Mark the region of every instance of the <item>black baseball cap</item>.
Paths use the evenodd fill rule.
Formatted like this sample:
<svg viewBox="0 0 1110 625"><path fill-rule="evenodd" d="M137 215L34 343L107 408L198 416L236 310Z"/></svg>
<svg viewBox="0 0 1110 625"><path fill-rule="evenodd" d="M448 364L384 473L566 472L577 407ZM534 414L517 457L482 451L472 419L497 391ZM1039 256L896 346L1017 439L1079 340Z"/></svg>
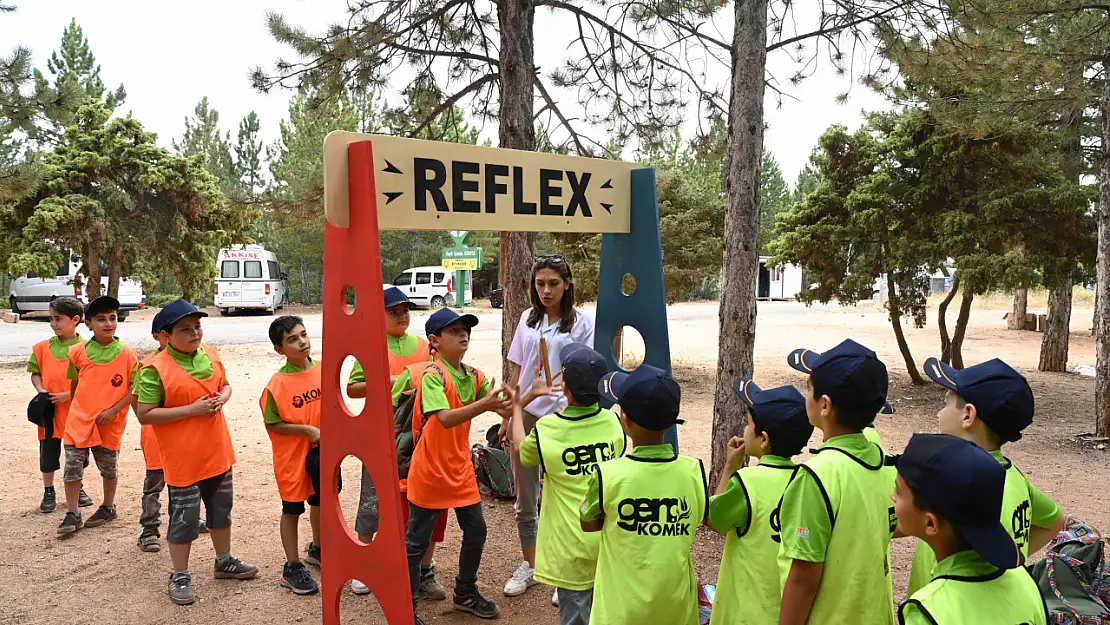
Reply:
<svg viewBox="0 0 1110 625"><path fill-rule="evenodd" d="M913 434L903 454L895 458L896 469L908 486L937 514L952 524L958 534L989 563L1002 569L1013 569L1024 564L1024 556L1000 521L1006 476L1006 470L987 452L971 442L949 434Z"/></svg>
<svg viewBox="0 0 1110 625"><path fill-rule="evenodd" d="M850 339L845 340L824 353L802 348L792 351L787 358L788 364L794 369L811 375L813 379L833 401L835 405L850 406L876 413L891 414L895 411L886 399L889 384L887 369L872 350Z"/></svg>
<svg viewBox="0 0 1110 625"><path fill-rule="evenodd" d="M564 346L560 351L559 355L562 367L562 379L564 388L570 392L578 403L588 405L595 403L599 400L599 384L608 372L607 362L601 354L581 343L571 343Z"/></svg>
<svg viewBox="0 0 1110 625"><path fill-rule="evenodd" d="M88 303L85 307L84 318L87 322L92 317L103 312L118 311L120 307L119 301L115 298L107 296L100 296Z"/></svg>
<svg viewBox="0 0 1110 625"><path fill-rule="evenodd" d="M155 317L162 316L161 325L157 327L157 331L171 331L174 325L181 320L189 316L208 317L207 313L200 311L191 303L180 298L168 303Z"/></svg>
<svg viewBox="0 0 1110 625"><path fill-rule="evenodd" d="M749 379L741 378L734 383L734 391L740 400L749 407L753 421L759 428L769 434L776 449L792 450L791 456L799 452L809 440L814 429L807 416L805 398L794 386L784 386L763 390Z"/></svg>
<svg viewBox="0 0 1110 625"><path fill-rule="evenodd" d="M384 307L387 309L399 305L404 304L411 309L417 307L407 296L403 291L396 287L391 287L383 291L384 299Z"/></svg>
<svg viewBox="0 0 1110 625"><path fill-rule="evenodd" d="M442 308L431 315L425 323L425 329L426 335L430 336L436 334L444 328L461 319L467 327L468 331L479 323L478 317L470 314L461 315L449 308Z"/></svg>
<svg viewBox="0 0 1110 625"><path fill-rule="evenodd" d="M620 371L607 374L599 382L598 389L601 396L619 405L630 420L646 429L654 431L662 431L676 424L684 424L683 420L679 418L681 394L679 385L669 373L649 365L642 365L630 373Z"/></svg>
<svg viewBox="0 0 1110 625"><path fill-rule="evenodd" d="M1023 376L1000 359L995 359L960 370L935 358L930 358L925 362L924 371L936 383L956 393L967 402L975 406L977 416L1006 443L1021 440L1021 431L1032 423L1034 412L1034 397L1027 381Z"/></svg>

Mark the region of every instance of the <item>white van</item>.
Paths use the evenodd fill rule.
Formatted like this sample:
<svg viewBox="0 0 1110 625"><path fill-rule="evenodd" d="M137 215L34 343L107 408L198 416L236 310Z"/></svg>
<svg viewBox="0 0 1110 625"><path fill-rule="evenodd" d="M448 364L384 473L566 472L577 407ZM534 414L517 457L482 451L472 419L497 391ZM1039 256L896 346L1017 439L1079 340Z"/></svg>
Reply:
<svg viewBox="0 0 1110 625"><path fill-rule="evenodd" d="M450 305L454 305L456 297L454 280L455 272L444 269L438 266L411 267L394 278L391 285L387 284L383 288L396 287L403 291L415 305L428 306L438 309ZM464 304L472 303L472 272L465 271L465 287Z"/></svg>
<svg viewBox="0 0 1110 625"><path fill-rule="evenodd" d="M86 305L90 299L83 285L86 279L78 273L81 265L81 258L74 256L68 256L55 271L55 275L40 277L34 274L26 274L13 280L10 287L9 301L12 312L22 316L28 313L48 311L50 301L61 296L74 296ZM117 297L120 302L119 321L125 320L130 312L142 309L145 305L145 299L140 281L121 277ZM101 276L100 293L93 297L106 294L108 281L108 267L102 260L99 264Z"/></svg>
<svg viewBox="0 0 1110 625"><path fill-rule="evenodd" d="M271 314L288 303L287 275L281 271L276 255L259 245L235 245L219 251L217 261L218 274L214 286L214 301L221 314L226 315L235 309L262 309Z"/></svg>

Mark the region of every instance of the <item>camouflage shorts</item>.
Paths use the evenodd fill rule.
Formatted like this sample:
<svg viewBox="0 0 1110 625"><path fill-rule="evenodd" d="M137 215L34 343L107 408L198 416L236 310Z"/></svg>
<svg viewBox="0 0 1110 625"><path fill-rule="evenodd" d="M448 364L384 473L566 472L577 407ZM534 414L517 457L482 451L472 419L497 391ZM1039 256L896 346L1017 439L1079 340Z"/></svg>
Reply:
<svg viewBox="0 0 1110 625"><path fill-rule="evenodd" d="M103 479L108 480L118 479L118 473L117 469L119 450L112 450L99 446L88 448L80 448L66 444L65 449L65 463L63 475L63 482L74 482L83 480L84 468L88 465L90 450Z"/></svg>

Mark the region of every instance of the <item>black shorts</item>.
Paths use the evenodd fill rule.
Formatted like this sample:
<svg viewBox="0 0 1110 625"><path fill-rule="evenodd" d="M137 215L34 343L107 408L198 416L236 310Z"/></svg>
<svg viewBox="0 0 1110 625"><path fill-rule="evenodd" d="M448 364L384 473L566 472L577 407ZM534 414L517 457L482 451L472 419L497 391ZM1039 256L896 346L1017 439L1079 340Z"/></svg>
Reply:
<svg viewBox="0 0 1110 625"><path fill-rule="evenodd" d="M202 502L205 506L207 526L211 529L217 530L230 527L233 502L233 486L232 471L230 468L226 473L209 478L185 487L168 486L169 496L169 517L167 541L173 544L191 544L199 535L200 507Z"/></svg>
<svg viewBox="0 0 1110 625"><path fill-rule="evenodd" d="M310 478L314 493L306 499L309 506L317 507L321 504L319 495L321 488L319 446L311 449L306 457L305 468ZM291 515L302 515L305 511L305 502L282 500L282 514ZM337 476L337 492L342 492L342 476L341 471Z"/></svg>

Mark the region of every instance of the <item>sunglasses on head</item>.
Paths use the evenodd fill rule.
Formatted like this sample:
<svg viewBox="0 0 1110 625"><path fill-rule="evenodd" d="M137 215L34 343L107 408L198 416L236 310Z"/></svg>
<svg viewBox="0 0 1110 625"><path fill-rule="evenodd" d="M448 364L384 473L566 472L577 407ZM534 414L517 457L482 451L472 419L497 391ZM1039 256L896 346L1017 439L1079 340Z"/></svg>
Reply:
<svg viewBox="0 0 1110 625"><path fill-rule="evenodd" d="M563 264L567 263L563 255L542 255L536 257L534 261L534 265L553 264Z"/></svg>

